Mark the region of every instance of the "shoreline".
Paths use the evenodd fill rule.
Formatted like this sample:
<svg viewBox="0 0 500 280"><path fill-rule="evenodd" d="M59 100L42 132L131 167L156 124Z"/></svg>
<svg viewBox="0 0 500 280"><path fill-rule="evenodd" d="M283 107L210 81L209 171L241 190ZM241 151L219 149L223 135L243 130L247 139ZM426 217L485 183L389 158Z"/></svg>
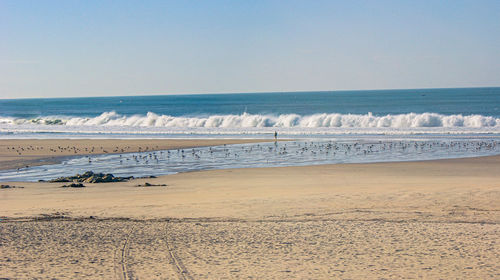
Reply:
<svg viewBox="0 0 500 280"><path fill-rule="evenodd" d="M20 170L35 166L57 164L63 161L77 157L83 157L93 155L120 154L193 148L237 144L276 142L276 140L272 139L249 138L245 139L236 138L226 139L179 139L176 138L172 139L0 139L0 171L5 170ZM461 159L493 156L500 155L500 153L491 155L452 155L447 158L427 159L396 159L389 161L384 160L359 162L368 164L375 163L390 163ZM302 165L298 164L289 166L318 166L334 164L350 164L356 162L339 162L337 163L313 163ZM295 141L293 139L281 139L277 142ZM63 176L76 175L74 174L67 174ZM217 170L215 169L205 169L208 170Z"/></svg>
<svg viewBox="0 0 500 280"><path fill-rule="evenodd" d="M128 153L153 151L214 146L229 144L238 144L268 142L274 141L274 139L0 139L0 170L7 170L21 168L28 166L36 166L59 163L68 158L79 156Z"/></svg>
<svg viewBox="0 0 500 280"><path fill-rule="evenodd" d="M281 166L263 167L254 167L232 168L197 170L193 170L171 174L152 176L156 178L162 178L182 174L186 174L202 172L221 171L228 171L252 169L257 169L255 170L264 169L289 168L310 168L319 167L317 168L341 165L342 166L370 165L393 164L404 164L406 163L411 164L440 162L444 163L448 162L453 163L456 161L475 160L483 160L487 162L491 160L500 162L500 153L495 155L488 155L450 158L430 159L418 160L398 161L366 162L344 163L335 163L333 164L327 163L303 165ZM39 183L49 183L51 182L41 180L43 181L0 181L0 183L6 184ZM80 155L76 156L60 156L58 157L61 161L54 161L47 164L57 164L66 159L70 159L76 157L83 156L85 155ZM129 181L146 179L150 175L145 175L140 177L135 177ZM205 146L189 146L180 148L190 148L203 147ZM67 176L72 176L78 174L67 174ZM42 165L46 164L48 163L44 161ZM0 171L9 169L0 169ZM50 183L54 185L59 183ZM30 166L36 166L35 164Z"/></svg>
<svg viewBox="0 0 500 280"><path fill-rule="evenodd" d="M106 218L210 218L249 218L242 212L231 216L235 209L226 209L224 216L212 214L208 211L192 208L187 216L176 210L171 201L161 199L165 195L170 194L180 199L177 203L190 205L199 199L222 209L226 207L218 197L213 197L218 193L248 206L252 196L259 200L263 197L269 196L279 200L276 194L290 195L306 204L311 204L302 200L301 194L307 195L319 191L331 195L332 187L346 191L350 188L363 192L394 191L398 189L402 191L415 190L420 185L422 191L434 192L430 186L440 189L461 189L465 191L469 188L491 189L495 194L492 198L485 198L488 202L475 208L481 208L491 203L491 199L500 203L500 155L476 157L398 162L354 163L280 167L246 168L193 171L159 176L155 178L135 178L129 181L109 183L84 183L87 187L81 190L60 188L64 183L10 181L1 183L21 187L19 188L1 190L0 194L6 198L0 208L1 218L47 217L61 212L62 216L76 218L92 216ZM147 214L141 212L145 204L166 210ZM166 188L156 187L137 187L147 182L156 185L166 184ZM39 197L28 198L31 192L44 196L43 201L37 202ZM113 198L115 192L121 195L113 199L115 204L101 198L109 196ZM261 217L267 217L272 206L268 209L262 209ZM123 210L121 211L107 211L110 204ZM25 205L26 200L31 200L39 205L35 208L30 204ZM498 224L500 220L493 216L482 222L489 222L491 218ZM85 208L81 208L65 203L70 201ZM94 205L102 213L96 215L94 207L88 205ZM280 205L295 211L294 206ZM62 201L58 200L59 195L67 198ZM122 205L121 201L131 202ZM84 197L79 196L83 191ZM478 220L465 220L469 222Z"/></svg>

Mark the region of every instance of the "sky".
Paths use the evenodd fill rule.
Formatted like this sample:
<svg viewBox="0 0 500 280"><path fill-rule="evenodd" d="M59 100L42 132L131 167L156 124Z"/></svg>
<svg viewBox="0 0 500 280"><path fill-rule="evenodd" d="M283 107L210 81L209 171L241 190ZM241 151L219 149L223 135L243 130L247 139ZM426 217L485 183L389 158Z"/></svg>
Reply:
<svg viewBox="0 0 500 280"><path fill-rule="evenodd" d="M180 1L74 1L70 0L52 1L0 0L0 98L104 96L145 95L162 94L340 90L500 86L500 1L383 1L272 1Z"/></svg>

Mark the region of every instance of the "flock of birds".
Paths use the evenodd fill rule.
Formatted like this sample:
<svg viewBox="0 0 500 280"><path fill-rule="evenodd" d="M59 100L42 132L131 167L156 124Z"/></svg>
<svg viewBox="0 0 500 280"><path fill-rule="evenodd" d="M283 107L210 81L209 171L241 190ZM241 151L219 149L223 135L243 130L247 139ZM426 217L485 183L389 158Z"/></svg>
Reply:
<svg viewBox="0 0 500 280"><path fill-rule="evenodd" d="M430 140L400 140L391 139L383 141L345 140L340 141L328 140L283 141L266 143L258 143L166 150L159 150L155 147L133 147L117 147L107 150L101 147L80 148L89 155L69 159L58 165L34 166L15 171L4 171L0 174L0 178L33 181L40 179L50 179L91 170L95 172L111 172L117 176L137 176L162 175L188 171L232 168L285 166L356 162L399 161L432 159L471 156L500 154L500 140L492 139ZM69 155L75 152L79 153L78 148L66 146L62 147L50 148L52 153ZM9 150L25 154L29 151L43 150L43 147L28 146L26 147L8 147Z"/></svg>
<svg viewBox="0 0 500 280"><path fill-rule="evenodd" d="M474 141L396 141L386 142L382 141L374 142L337 142L332 141L291 141L255 144L226 145L214 147L182 149L121 154L110 159L117 160L119 165L135 165L139 166L150 165L159 165L163 163L217 161L221 164L225 161L233 162L259 161L263 163L280 162L289 160L291 164L301 159L306 160L331 160L355 157L361 159L366 156L382 156L390 158L391 154L408 155L408 156L439 152L444 153L474 153L500 150L499 141L478 140ZM89 164L100 158L87 155L87 159Z"/></svg>
<svg viewBox="0 0 500 280"><path fill-rule="evenodd" d="M129 152L133 148L129 146L121 147L116 146L112 150L108 150L103 147L85 147L79 148L75 146L58 146L56 147L48 147L47 150L53 154L56 155L63 153L66 154L70 153L75 154L97 154L120 153L125 153ZM17 146L7 147L7 151L13 151L19 155L24 155L29 154L33 152L45 150L44 146L35 146L32 145L28 146ZM158 148L158 146L152 147L147 146L145 147L138 147L139 152L148 151L153 150Z"/></svg>
<svg viewBox="0 0 500 280"><path fill-rule="evenodd" d="M40 152L43 152L43 154L47 154L47 151L50 156L68 155L89 154L106 154L129 153L134 150L131 146L119 147L117 146L111 149L100 146L100 147L91 146L87 147L67 146L55 146L51 147L37 146L30 145L28 146L7 146L6 149L9 152L13 152L20 156L31 156L35 155ZM145 146L147 147L138 147L138 152L144 152L158 149L158 146L154 147ZM17 172L24 168L28 168L31 166L27 165L26 166L17 168ZM88 162L91 163L91 160Z"/></svg>
<svg viewBox="0 0 500 280"><path fill-rule="evenodd" d="M152 162L159 163L161 159L168 160L173 157L183 159L189 158L200 161L206 155L213 157L215 153L218 157L227 158L232 157L236 158L257 152L268 155L284 156L292 154L313 157L320 155L332 157L354 155L367 155L386 152L413 153L411 152L421 153L426 151L441 150L460 152L472 152L497 150L499 141L489 140L459 141L394 141L386 142L382 141L374 142L336 142L331 140L329 141L287 141L278 143L268 144L226 145L218 147L182 149L159 151L154 151L155 147L139 147L137 153L129 153L131 147L117 147L109 151L102 147L86 147L80 148L68 146L48 147L49 151L55 154L63 152L77 154L85 153L92 154L119 154L119 163L123 164L127 162L138 164L148 164ZM43 146L22 146L17 147L7 147L7 150L13 150L19 155L31 151L45 150ZM87 155L88 163L93 163L93 155Z"/></svg>

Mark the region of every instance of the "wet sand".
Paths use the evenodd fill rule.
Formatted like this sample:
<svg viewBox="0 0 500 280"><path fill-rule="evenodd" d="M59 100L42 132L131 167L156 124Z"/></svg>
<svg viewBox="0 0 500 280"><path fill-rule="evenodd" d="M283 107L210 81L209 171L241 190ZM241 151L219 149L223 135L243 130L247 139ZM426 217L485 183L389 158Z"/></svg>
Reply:
<svg viewBox="0 0 500 280"><path fill-rule="evenodd" d="M60 188L61 184L13 182L9 184L25 188L0 189L0 237L0 265L3 277L11 278L186 279L262 278L267 279L411 279L415 278L438 279L499 279L500 272L500 156L476 158L412 162L220 170L185 173L120 183L90 184L80 189ZM167 186L137 187L145 182Z"/></svg>
<svg viewBox="0 0 500 280"><path fill-rule="evenodd" d="M171 149L188 148L229 144L263 142L267 139L11 139L0 139L0 170L20 168L31 166L57 163L69 156L125 153L150 151Z"/></svg>

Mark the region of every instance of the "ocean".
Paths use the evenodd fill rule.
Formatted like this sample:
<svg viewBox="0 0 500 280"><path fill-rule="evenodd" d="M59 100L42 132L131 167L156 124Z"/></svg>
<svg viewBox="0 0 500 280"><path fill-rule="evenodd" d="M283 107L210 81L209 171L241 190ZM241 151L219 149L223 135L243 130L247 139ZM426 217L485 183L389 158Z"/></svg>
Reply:
<svg viewBox="0 0 500 280"><path fill-rule="evenodd" d="M11 99L0 100L0 138L92 138L207 137L211 138L222 137L267 137L277 131L281 137L338 137L349 135L500 135L500 88L458 88L454 89L425 89L313 92L299 92L220 94L109 97L75 98Z"/></svg>

